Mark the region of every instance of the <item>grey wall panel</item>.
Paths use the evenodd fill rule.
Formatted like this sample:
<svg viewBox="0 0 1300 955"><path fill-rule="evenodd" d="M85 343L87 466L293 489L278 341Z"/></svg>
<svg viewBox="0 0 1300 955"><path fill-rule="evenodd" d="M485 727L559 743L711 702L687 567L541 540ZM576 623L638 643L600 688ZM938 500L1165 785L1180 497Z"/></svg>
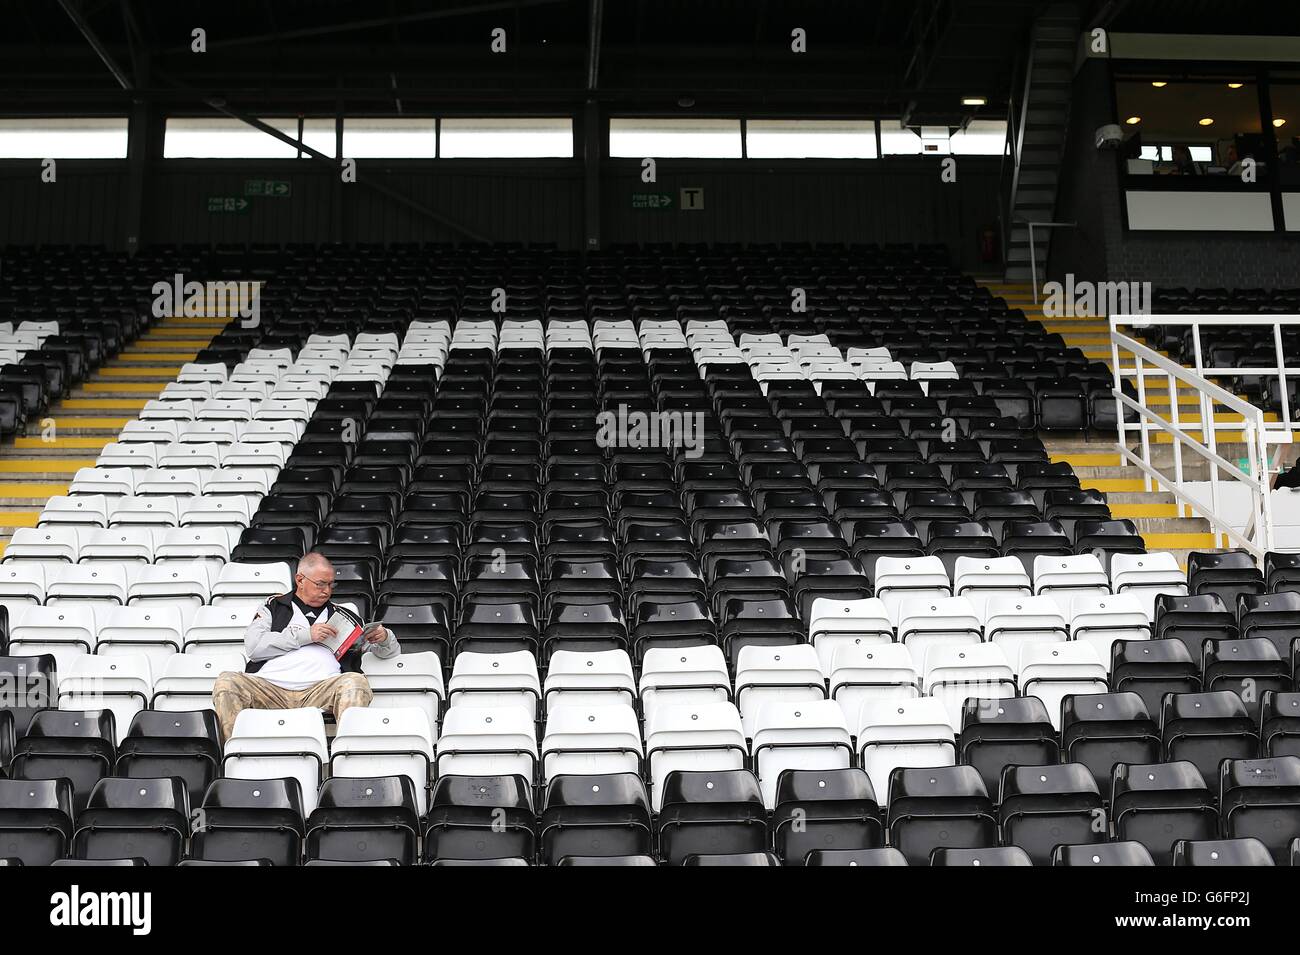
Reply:
<svg viewBox="0 0 1300 955"><path fill-rule="evenodd" d="M115 161L58 162L56 182L42 182L40 160L23 160L0 163L0 244L20 244L117 243L121 232L120 199L126 180L126 163Z"/></svg>

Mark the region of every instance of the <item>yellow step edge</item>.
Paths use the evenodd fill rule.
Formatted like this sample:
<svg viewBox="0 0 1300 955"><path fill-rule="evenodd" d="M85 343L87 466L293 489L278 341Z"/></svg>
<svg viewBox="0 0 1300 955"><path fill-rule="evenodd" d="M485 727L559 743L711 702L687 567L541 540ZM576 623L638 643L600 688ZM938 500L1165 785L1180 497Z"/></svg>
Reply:
<svg viewBox="0 0 1300 955"><path fill-rule="evenodd" d="M1177 503L1137 503L1135 504L1109 504L1109 509L1115 518L1124 518L1135 519L1144 518L1155 519L1174 518L1179 517Z"/></svg>
<svg viewBox="0 0 1300 955"><path fill-rule="evenodd" d="M70 485L62 483L0 483L0 498L28 498L45 500L53 496L66 495ZM3 468L0 468L0 476L3 476Z"/></svg>
<svg viewBox="0 0 1300 955"><path fill-rule="evenodd" d="M102 367L98 370L97 375L108 376L142 376L146 375L159 376L166 376L170 379L180 372L179 365L159 366L140 365L136 366L116 366L110 365Z"/></svg>
<svg viewBox="0 0 1300 955"><path fill-rule="evenodd" d="M56 416L61 411L84 410L108 410L135 411L142 410L147 403L148 399L119 398L115 399L70 398L62 400L54 410Z"/></svg>
<svg viewBox="0 0 1300 955"><path fill-rule="evenodd" d="M27 473L74 473L81 468L96 467L97 461L93 458L0 458L0 475Z"/></svg>
<svg viewBox="0 0 1300 955"><path fill-rule="evenodd" d="M1067 463L1074 467L1111 466L1120 466L1122 462L1120 455L1116 453L1090 452L1053 452L1048 454L1052 463Z"/></svg>
<svg viewBox="0 0 1300 955"><path fill-rule="evenodd" d="M1149 550L1199 549L1216 547L1215 534L1206 532L1175 533L1148 533L1142 535Z"/></svg>
<svg viewBox="0 0 1300 955"><path fill-rule="evenodd" d="M21 449L50 449L55 450L70 449L101 449L108 443L115 439L108 437L79 437L55 438L49 441L45 441L40 437L17 437L14 441L14 447Z"/></svg>
<svg viewBox="0 0 1300 955"><path fill-rule="evenodd" d="M1094 489L1106 492L1141 492L1145 490L1143 479L1137 478L1096 478L1080 477L1080 487Z"/></svg>
<svg viewBox="0 0 1300 955"><path fill-rule="evenodd" d="M163 385L168 382L107 382L91 381L80 385L81 389L89 393L124 393L143 394L147 393L155 397L161 393Z"/></svg>
<svg viewBox="0 0 1300 955"><path fill-rule="evenodd" d="M63 428L93 428L121 430L134 417L77 417L55 416L53 419L56 431Z"/></svg>
<svg viewBox="0 0 1300 955"><path fill-rule="evenodd" d="M195 358L197 353L193 352L168 352L134 351L124 352L115 357L117 362L136 361L144 362L153 361L167 361L190 362Z"/></svg>
<svg viewBox="0 0 1300 955"><path fill-rule="evenodd" d="M0 511L0 527L35 527L39 518L40 510L31 510L29 511Z"/></svg>

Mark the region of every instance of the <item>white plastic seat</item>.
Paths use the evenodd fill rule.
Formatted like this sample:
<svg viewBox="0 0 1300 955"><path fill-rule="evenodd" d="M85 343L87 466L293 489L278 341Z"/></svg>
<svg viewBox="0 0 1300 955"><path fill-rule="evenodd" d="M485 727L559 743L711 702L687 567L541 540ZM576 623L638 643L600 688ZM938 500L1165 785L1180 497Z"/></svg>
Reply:
<svg viewBox="0 0 1300 955"><path fill-rule="evenodd" d="M189 654L225 654L236 648L242 653L245 633L255 613L255 606L232 604L220 606L207 606L196 609L191 617L185 636L184 653Z"/></svg>
<svg viewBox="0 0 1300 955"><path fill-rule="evenodd" d="M893 769L903 767L930 767L955 765L956 749L955 735L944 703L938 699L923 697L911 700L871 700L863 703L857 722L856 743L859 755L859 764L868 775L880 802L885 803L889 796L889 779Z"/></svg>
<svg viewBox="0 0 1300 955"><path fill-rule="evenodd" d="M778 702L807 702L824 700L826 696L825 684L816 650L809 644L781 646L746 645L740 649L736 665L735 700L742 715L742 723L748 738L753 738L757 715L766 704Z"/></svg>
<svg viewBox="0 0 1300 955"><path fill-rule="evenodd" d="M961 726L965 702L968 698L987 699L1004 699L1016 696L1015 673L1001 647L991 643L981 643L967 646L933 646L927 651L923 667L923 683L926 696L943 701L947 711L950 725L957 729Z"/></svg>
<svg viewBox="0 0 1300 955"><path fill-rule="evenodd" d="M914 659L923 661L928 648L938 645L963 645L981 642L982 627L980 617L971 602L964 597L913 597L902 601L899 613L898 640L910 649Z"/></svg>
<svg viewBox="0 0 1300 955"><path fill-rule="evenodd" d="M118 744L125 735L136 713L147 708L153 689L149 657L142 653L128 654L82 655L73 658L67 668L59 673L59 708L63 710L108 710L113 711Z"/></svg>
<svg viewBox="0 0 1300 955"><path fill-rule="evenodd" d="M1032 584L1022 562L1016 557L991 558L958 556L955 563L953 580L955 596L961 596L971 601L979 618L984 619L986 602L993 596L1031 596L1033 592Z"/></svg>
<svg viewBox="0 0 1300 955"><path fill-rule="evenodd" d="M1008 660L1019 660L1020 645L1030 641L1045 643L1057 642L1068 637L1069 630L1066 616L1061 612L1056 601L1046 597L1001 596L990 598L985 608L984 631L985 640L1002 648Z"/></svg>
<svg viewBox="0 0 1300 955"><path fill-rule="evenodd" d="M195 468L211 470L220 467L222 462L221 446L212 440L191 442L173 444L160 449L157 458L157 465L162 468ZM205 431L194 435L198 437L210 437L212 431Z"/></svg>
<svg viewBox="0 0 1300 955"><path fill-rule="evenodd" d="M83 530L76 526L47 525L42 527L24 527L16 528L12 537L4 547L3 563L37 561L45 563L76 563L81 552ZM92 536L97 532L91 531Z"/></svg>
<svg viewBox="0 0 1300 955"><path fill-rule="evenodd" d="M96 459L96 468L150 468L157 465L159 446L145 443L126 443L113 441L105 445Z"/></svg>
<svg viewBox="0 0 1300 955"><path fill-rule="evenodd" d="M748 749L739 711L732 703L705 703L701 704L659 704L647 719L645 730L646 776L651 792L653 810L658 812L662 804L663 782L671 771L744 769Z"/></svg>
<svg viewBox="0 0 1300 955"><path fill-rule="evenodd" d="M913 557L896 557L882 556L876 560L874 585L876 597L884 603L890 619L897 631L901 604L904 600L925 597L947 597L952 595L951 583L941 558L937 556Z"/></svg>
<svg viewBox="0 0 1300 955"><path fill-rule="evenodd" d="M76 496L53 496L48 499L37 520L37 526L41 527L53 524L67 524L88 527L108 527L109 501L121 500L118 498L107 498L101 495L78 495Z"/></svg>
<svg viewBox="0 0 1300 955"><path fill-rule="evenodd" d="M55 657L58 672L64 672L74 657L91 653L96 642L97 628L94 609L87 605L74 603L57 606L33 606L25 608L19 618L10 622L8 654L12 656L33 656L49 654Z"/></svg>
<svg viewBox="0 0 1300 955"><path fill-rule="evenodd" d="M535 724L527 709L519 706L487 707L464 704L450 707L444 715L441 734L436 747L436 775L486 776L497 775L521 775L529 781L535 779L538 757Z"/></svg>
<svg viewBox="0 0 1300 955"><path fill-rule="evenodd" d="M560 702L548 712L542 744L543 778L549 780L559 775L596 775L614 773L640 773L643 752L639 722L632 706L625 703L600 705L582 705Z"/></svg>
<svg viewBox="0 0 1300 955"><path fill-rule="evenodd" d="M221 468L282 468L287 460L288 450L284 445L273 442L256 443L236 442L225 447L220 454L219 461Z"/></svg>
<svg viewBox="0 0 1300 955"><path fill-rule="evenodd" d="M108 524L110 528L129 525L161 528L177 526L180 498L172 496L125 496L111 499Z"/></svg>
<svg viewBox="0 0 1300 955"><path fill-rule="evenodd" d="M543 690L547 709L559 704L568 705L592 706L622 703L633 705L636 699L636 686L631 661L626 651L616 649L604 651L580 651L558 650L550 658Z"/></svg>
<svg viewBox="0 0 1300 955"><path fill-rule="evenodd" d="M194 382L203 382L224 383L228 377L227 365L218 362L210 363L190 363L183 364L177 377L177 381L185 383Z"/></svg>
<svg viewBox="0 0 1300 955"><path fill-rule="evenodd" d="M439 718L446 695L441 662L436 653L426 651L417 653L402 653L394 657L382 658L373 653L363 654L361 661L361 670L366 677L373 694L371 708L417 708L427 717L432 740L437 740Z"/></svg>
<svg viewBox="0 0 1300 955"><path fill-rule="evenodd" d="M118 441L124 443L135 443L140 442L156 444L164 444L176 442L179 430L177 424L173 421L154 419L135 419L128 422L119 432Z"/></svg>
<svg viewBox="0 0 1300 955"><path fill-rule="evenodd" d="M1110 562L1111 588L1115 594L1130 594L1142 600L1149 621L1154 623L1154 607L1156 597L1161 594L1187 595L1188 591L1186 574L1179 568L1176 558L1171 554L1163 552L1142 554L1113 554Z"/></svg>
<svg viewBox="0 0 1300 955"><path fill-rule="evenodd" d="M206 526L247 527L256 506L252 499L243 495L206 495L182 500L178 517L179 527Z"/></svg>
<svg viewBox="0 0 1300 955"><path fill-rule="evenodd" d="M1090 642L1076 640L1051 644L1028 643L1022 646L1019 663L1018 676L1021 695L1038 697L1044 704L1055 728L1059 731L1061 718L1061 703L1066 695L1108 693L1108 666L1101 661Z"/></svg>
<svg viewBox="0 0 1300 955"><path fill-rule="evenodd" d="M69 496L86 495L120 496L134 494L136 469L123 467L90 467L78 469L68 491Z"/></svg>
<svg viewBox="0 0 1300 955"><path fill-rule="evenodd" d="M308 815L316 808L318 791L328 758L324 720L321 710L311 707L292 709L245 709L238 713L230 740L226 741L224 753L224 775L231 778L248 779L296 778L301 788L304 815Z"/></svg>
<svg viewBox="0 0 1300 955"><path fill-rule="evenodd" d="M162 663L161 676L155 677L151 709L173 712L213 708L211 696L213 687L220 674L227 671L242 672L247 662L241 650L227 648L203 654L184 653L167 656Z"/></svg>
<svg viewBox="0 0 1300 955"><path fill-rule="evenodd" d="M254 420L263 421L275 421L280 420L300 423L304 425L310 420L312 413L312 404L304 398L276 398L272 397L263 402L255 414Z"/></svg>
<svg viewBox="0 0 1300 955"><path fill-rule="evenodd" d="M229 560L230 552L239 535L236 529L219 525L196 525L163 530L155 539L155 561L160 562L201 560L223 563Z"/></svg>
<svg viewBox="0 0 1300 955"><path fill-rule="evenodd" d="M100 615L98 637L95 653L101 655L138 654L148 658L153 673L162 673L169 657L180 653L185 629L184 615L180 607L168 605L138 605L109 609Z"/></svg>
<svg viewBox="0 0 1300 955"><path fill-rule="evenodd" d="M197 468L152 468L141 471L135 481L134 496L164 495L182 497L203 494L205 470Z"/></svg>
<svg viewBox="0 0 1300 955"><path fill-rule="evenodd" d="M112 561L127 561L149 563L154 559L155 535L156 529L151 527L123 525L92 531L82 544L79 558L83 562Z"/></svg>
<svg viewBox="0 0 1300 955"><path fill-rule="evenodd" d="M713 645L687 647L658 647L647 650L642 660L640 690L642 709L648 723L656 707L663 705L687 705L717 702L727 702L730 698L730 680L725 658L720 647Z"/></svg>
<svg viewBox="0 0 1300 955"><path fill-rule="evenodd" d="M843 645L837 650L833 658L829 682L831 698L838 704L851 726L855 724L863 704L868 701L887 701L897 699L913 699L921 695L921 677L907 646L892 644Z"/></svg>
<svg viewBox="0 0 1300 955"><path fill-rule="evenodd" d="M149 399L139 413L139 418L143 420L166 420L184 422L193 421L196 409L196 402L192 399L174 399L170 400L156 399Z"/></svg>
<svg viewBox="0 0 1300 955"><path fill-rule="evenodd" d="M164 402L175 401L189 401L197 403L205 401L212 396L217 384L211 381L183 380L166 383L157 399ZM222 374L225 375L225 366L221 364Z"/></svg>
<svg viewBox="0 0 1300 955"><path fill-rule="evenodd" d="M222 467L205 472L204 496L240 496L259 499L268 493L279 471L278 466L255 467L231 466L223 463Z"/></svg>
<svg viewBox="0 0 1300 955"><path fill-rule="evenodd" d="M349 707L340 718L331 744L330 769L331 777L360 777L405 776L410 779L417 796L418 813L422 816L427 812L430 772L434 757L434 737L425 712L415 707Z"/></svg>
<svg viewBox="0 0 1300 955"><path fill-rule="evenodd" d="M823 674L829 677L836 652L843 646L855 646L884 644L893 642L893 625L884 602L878 597L849 600L818 596L813 602L810 614L810 640L817 653Z"/></svg>
<svg viewBox="0 0 1300 955"><path fill-rule="evenodd" d="M212 397L196 410L195 423L206 421L211 422L246 422L252 419L254 409L253 402L246 398L228 398Z"/></svg>
<svg viewBox="0 0 1300 955"><path fill-rule="evenodd" d="M211 604L217 605L230 601L244 602L263 601L269 597L288 593L293 590L292 577L287 566L283 564L255 564L231 562L224 565L211 590Z"/></svg>
<svg viewBox="0 0 1300 955"><path fill-rule="evenodd" d="M47 587L67 566L39 561L15 560L6 559L0 566L0 600L7 604L16 603L27 603L38 605L45 603Z"/></svg>
<svg viewBox="0 0 1300 955"><path fill-rule="evenodd" d="M1075 595L1070 608L1070 632L1073 640L1090 644L1109 672L1113 645L1116 640L1143 640L1152 638L1152 631L1145 607L1140 598L1132 594L1098 594L1080 593Z"/></svg>
<svg viewBox="0 0 1300 955"><path fill-rule="evenodd" d="M774 810L777 784L781 773L786 770L842 769L851 766L853 750L848 724L840 707L832 700L764 702L753 723L753 763L766 808Z"/></svg>
<svg viewBox="0 0 1300 955"><path fill-rule="evenodd" d="M127 593L127 573L124 565L107 562L90 562L70 566L62 570L56 579L46 585L46 605L62 604L71 601L120 606L125 605Z"/></svg>
<svg viewBox="0 0 1300 955"><path fill-rule="evenodd" d="M1091 554L1069 556L1039 555L1035 557L1033 565L1034 593L1055 600L1063 613L1068 615L1071 602L1077 593L1111 593L1110 582L1098 558Z"/></svg>
<svg viewBox="0 0 1300 955"><path fill-rule="evenodd" d="M215 418L204 420L199 419L179 429L177 442L181 445L200 445L206 447L213 444L221 446L233 443L239 438L241 421ZM197 414L202 415L201 409ZM212 401L219 401L215 397Z"/></svg>
<svg viewBox="0 0 1300 955"><path fill-rule="evenodd" d="M242 443L249 444L276 443L291 447L296 444L302 435L303 424L292 420L259 420L252 420L237 430L237 439Z"/></svg>
<svg viewBox="0 0 1300 955"><path fill-rule="evenodd" d="M127 594L127 604L135 604L164 602L169 605L197 608L205 605L208 601L211 584L207 566L201 562L186 563L174 561L145 567L132 574Z"/></svg>
<svg viewBox="0 0 1300 955"><path fill-rule="evenodd" d="M535 658L527 650L507 653L481 653L468 651L457 654L448 686L448 699L452 708L461 705L498 708L507 707L518 707L528 713L530 719L537 719L541 694L541 683Z"/></svg>

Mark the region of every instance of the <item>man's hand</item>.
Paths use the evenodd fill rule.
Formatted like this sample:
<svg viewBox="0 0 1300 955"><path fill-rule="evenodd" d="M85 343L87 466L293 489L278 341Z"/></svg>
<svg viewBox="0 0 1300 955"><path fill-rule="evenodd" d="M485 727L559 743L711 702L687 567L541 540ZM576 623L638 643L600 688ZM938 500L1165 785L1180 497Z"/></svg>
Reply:
<svg viewBox="0 0 1300 955"><path fill-rule="evenodd" d="M319 642L337 635L337 631L325 623L319 622L311 626L310 635L313 642Z"/></svg>
<svg viewBox="0 0 1300 955"><path fill-rule="evenodd" d="M377 627L367 633L365 638L367 643L379 643L388 639L388 632L382 627Z"/></svg>

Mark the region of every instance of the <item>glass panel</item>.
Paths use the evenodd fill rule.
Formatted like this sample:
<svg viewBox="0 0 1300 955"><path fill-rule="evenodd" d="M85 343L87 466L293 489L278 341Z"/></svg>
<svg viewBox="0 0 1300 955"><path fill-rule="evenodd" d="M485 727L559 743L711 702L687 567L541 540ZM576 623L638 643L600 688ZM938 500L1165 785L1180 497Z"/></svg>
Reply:
<svg viewBox="0 0 1300 955"><path fill-rule="evenodd" d="M174 118L166 120L164 143L164 158L297 158L296 148L238 120L226 118ZM296 118L264 119L262 121L293 138L297 139L298 123Z"/></svg>
<svg viewBox="0 0 1300 955"><path fill-rule="evenodd" d="M348 158L434 158L436 149L436 122L434 118L421 117L361 118L349 117L344 119L343 140L343 155Z"/></svg>
<svg viewBox="0 0 1300 955"><path fill-rule="evenodd" d="M652 157L697 158L742 158L740 121L728 119L690 119L612 118L610 122L610 155L614 157L639 158Z"/></svg>
<svg viewBox="0 0 1300 955"><path fill-rule="evenodd" d="M970 122L965 130L954 132L950 139L951 152L955 155L980 155L999 156L1008 151L1007 136L1007 125L1005 120L977 120Z"/></svg>
<svg viewBox="0 0 1300 955"><path fill-rule="evenodd" d="M873 159L877 157L875 129L874 121L842 120L749 120L746 125L746 153L749 158L760 159L831 158L842 159Z"/></svg>
<svg viewBox="0 0 1300 955"><path fill-rule="evenodd" d="M128 120L123 117L102 118L41 118L0 120L0 158L117 159L125 158L127 154Z"/></svg>
<svg viewBox="0 0 1300 955"><path fill-rule="evenodd" d="M1121 149L1130 174L1185 176L1241 176L1241 160L1250 156L1258 161L1258 180L1263 182L1269 157L1265 155L1256 84L1230 77L1189 81L1152 77L1117 80L1116 93L1120 119L1125 136Z"/></svg>
<svg viewBox="0 0 1300 955"><path fill-rule="evenodd" d="M572 158L574 154L572 120L568 117L554 118L444 118L441 123L440 158Z"/></svg>

